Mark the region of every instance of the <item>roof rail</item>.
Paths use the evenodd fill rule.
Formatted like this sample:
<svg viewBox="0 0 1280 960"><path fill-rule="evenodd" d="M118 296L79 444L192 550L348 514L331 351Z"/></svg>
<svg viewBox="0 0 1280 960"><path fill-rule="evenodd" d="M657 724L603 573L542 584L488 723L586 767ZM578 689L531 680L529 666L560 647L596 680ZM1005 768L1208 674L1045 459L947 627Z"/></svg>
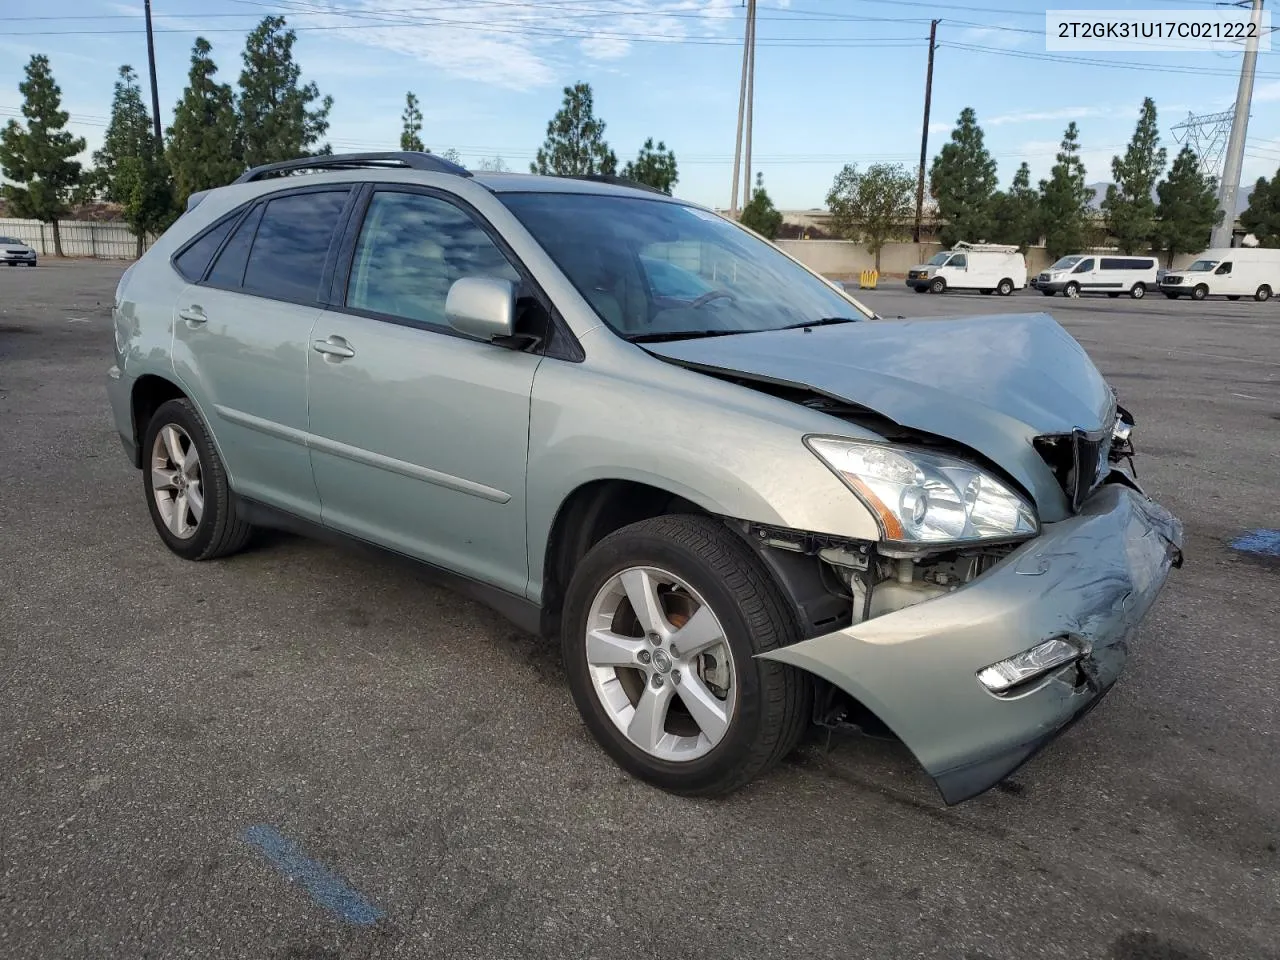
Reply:
<svg viewBox="0 0 1280 960"><path fill-rule="evenodd" d="M396 151L367 153L317 155L257 166L250 169L235 180L234 184L248 183L300 171L319 171L356 169L399 168L452 174L471 178L472 173L464 167L436 155L424 152Z"/></svg>
<svg viewBox="0 0 1280 960"><path fill-rule="evenodd" d="M666 192L656 187L616 175L604 174L565 174L556 176L566 179L575 179L628 187L667 196Z"/></svg>

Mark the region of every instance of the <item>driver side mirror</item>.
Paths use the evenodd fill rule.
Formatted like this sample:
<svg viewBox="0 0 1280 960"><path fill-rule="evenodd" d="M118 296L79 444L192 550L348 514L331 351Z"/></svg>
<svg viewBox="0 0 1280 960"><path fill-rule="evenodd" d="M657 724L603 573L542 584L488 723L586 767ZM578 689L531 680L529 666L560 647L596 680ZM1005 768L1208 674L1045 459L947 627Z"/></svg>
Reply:
<svg viewBox="0 0 1280 960"><path fill-rule="evenodd" d="M454 282L448 291L445 307L446 319L452 328L464 334L486 341L512 337L515 331L516 286L512 281L495 277L464 277Z"/></svg>

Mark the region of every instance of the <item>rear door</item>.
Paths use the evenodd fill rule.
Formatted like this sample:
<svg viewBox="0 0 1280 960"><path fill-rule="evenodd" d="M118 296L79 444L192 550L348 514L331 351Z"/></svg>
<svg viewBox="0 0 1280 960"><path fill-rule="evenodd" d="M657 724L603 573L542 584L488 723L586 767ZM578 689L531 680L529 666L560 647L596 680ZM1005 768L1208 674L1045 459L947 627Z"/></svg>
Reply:
<svg viewBox="0 0 1280 960"><path fill-rule="evenodd" d="M384 185L368 192L366 211L349 227L345 257L334 283L333 306L320 316L307 355L310 374L311 457L325 525L523 596L528 579L525 484L532 383L541 355L460 335L445 320L445 302L451 284L462 277L485 276L513 280L527 293L532 283L482 218L450 196L424 188Z"/></svg>
<svg viewBox="0 0 1280 960"><path fill-rule="evenodd" d="M237 494L309 519L319 520L319 507L307 446L307 358L312 329L321 312L321 297L352 191L343 185L273 194L244 209L207 271L183 289L174 310L174 368L210 425Z"/></svg>

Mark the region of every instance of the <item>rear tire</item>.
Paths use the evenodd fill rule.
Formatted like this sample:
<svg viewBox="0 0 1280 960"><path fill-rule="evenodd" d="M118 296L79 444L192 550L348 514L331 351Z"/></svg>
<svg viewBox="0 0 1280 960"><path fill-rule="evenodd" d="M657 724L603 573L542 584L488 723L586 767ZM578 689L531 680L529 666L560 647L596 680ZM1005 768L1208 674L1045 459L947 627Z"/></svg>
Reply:
<svg viewBox="0 0 1280 960"><path fill-rule="evenodd" d="M1140 282L1135 284L1130 290L1129 294L1132 299L1141 299L1145 297L1147 291L1145 284Z"/></svg>
<svg viewBox="0 0 1280 960"><path fill-rule="evenodd" d="M252 534L252 527L239 517L223 464L194 405L184 397L161 404L144 428L142 481L147 505L158 534L170 550L186 560L203 561L229 555L243 549Z"/></svg>
<svg viewBox="0 0 1280 960"><path fill-rule="evenodd" d="M1259 302L1266 302L1272 297L1272 291L1269 286L1264 284L1259 287L1254 296L1254 299Z"/></svg>
<svg viewBox="0 0 1280 960"><path fill-rule="evenodd" d="M945 292L946 288L946 281L941 278L935 278L929 285L930 292L936 294L941 294Z"/></svg>
<svg viewBox="0 0 1280 960"><path fill-rule="evenodd" d="M1003 297L1009 296L1014 291L1014 285L1011 279L1005 278L1000 281L996 289L998 294Z"/></svg>
<svg viewBox="0 0 1280 960"><path fill-rule="evenodd" d="M1191 293L1191 297L1193 300L1202 301L1207 297L1209 291L1206 285L1201 284L1194 287Z"/></svg>
<svg viewBox="0 0 1280 960"><path fill-rule="evenodd" d="M750 548L719 521L694 515L670 515L641 521L616 531L594 546L575 570L567 592L561 640L565 666L574 700L592 736L625 771L659 788L685 795L709 796L730 793L771 768L793 749L809 722L813 686L801 671L755 656L800 640L795 618L784 595ZM679 650L681 626L700 620L701 655ZM651 613L637 614L632 595Z"/></svg>

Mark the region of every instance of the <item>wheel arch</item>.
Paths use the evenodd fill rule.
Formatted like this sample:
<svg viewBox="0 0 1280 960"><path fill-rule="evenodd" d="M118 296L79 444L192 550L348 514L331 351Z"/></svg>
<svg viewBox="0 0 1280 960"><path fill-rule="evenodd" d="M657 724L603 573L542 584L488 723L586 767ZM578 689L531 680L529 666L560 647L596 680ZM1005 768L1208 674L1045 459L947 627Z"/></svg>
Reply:
<svg viewBox="0 0 1280 960"><path fill-rule="evenodd" d="M190 399L189 395L174 381L156 374L144 374L136 379L130 392L130 409L134 443L134 467L141 469L144 456L142 449L142 442L148 422L161 405L173 399Z"/></svg>

